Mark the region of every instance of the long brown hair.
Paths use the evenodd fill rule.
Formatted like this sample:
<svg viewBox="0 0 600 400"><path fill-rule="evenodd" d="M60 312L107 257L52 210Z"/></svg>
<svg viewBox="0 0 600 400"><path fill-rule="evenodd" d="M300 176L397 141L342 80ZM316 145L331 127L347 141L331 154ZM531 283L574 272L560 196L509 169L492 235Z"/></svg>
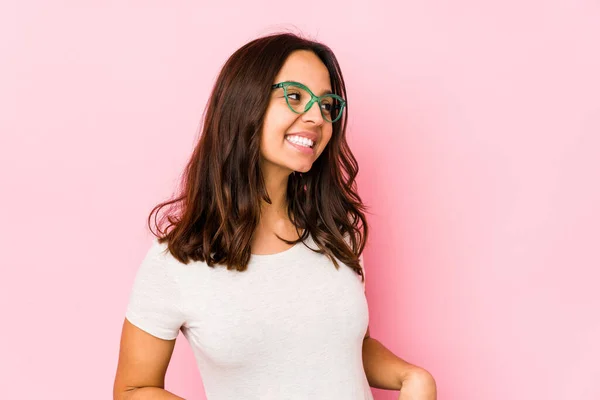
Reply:
<svg viewBox="0 0 600 400"><path fill-rule="evenodd" d="M176 259L186 264L190 260L206 262L208 266L225 265L227 269L246 270L251 254L251 239L259 221L261 199L271 204L260 167L260 136L273 82L287 57L296 50L309 50L317 55L329 71L333 92L346 98L345 84L337 59L329 46L289 33L279 33L255 39L237 50L225 63L217 79L204 112L201 136L183 173L180 192L173 198L154 207L148 218L148 225L160 243L167 241L169 250ZM345 134L348 113L347 108L343 118L333 124L332 136L324 151L306 173L289 175L287 188L288 216L298 230L305 229L297 241L280 239L291 245L306 239L310 233L318 247L317 252L328 256L338 269L336 258L363 276L359 258L363 251L368 237L368 227L365 215L366 208L357 192L355 179L360 168L348 145ZM159 211L168 205L167 213L157 222ZM153 232L152 215L159 234Z"/></svg>

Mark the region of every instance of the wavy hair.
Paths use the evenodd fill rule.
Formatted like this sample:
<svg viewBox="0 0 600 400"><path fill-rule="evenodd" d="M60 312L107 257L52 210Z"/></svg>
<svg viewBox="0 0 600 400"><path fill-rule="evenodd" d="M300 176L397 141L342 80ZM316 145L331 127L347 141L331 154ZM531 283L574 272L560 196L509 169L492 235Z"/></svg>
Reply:
<svg viewBox="0 0 600 400"><path fill-rule="evenodd" d="M237 50L225 63L215 83L204 112L200 138L182 175L180 189L171 199L154 206L148 218L148 226L160 243L167 242L170 253L181 262L187 264L190 260L206 262L208 266L225 265L227 269L246 270L251 254L251 240L260 218L261 199L271 205L260 166L260 138L273 81L289 55L296 50L308 50L317 55L329 71L333 92L346 98L346 90L341 70L333 51L324 44L289 33L279 33L255 39ZM355 179L360 168L346 141L346 129L348 113L347 107L343 118L335 123L330 141L309 172L289 174L287 189L288 215L300 237L294 241L278 238L291 245L306 239L310 234L319 248L311 250L327 255L338 269L337 258L364 278L360 258L368 238L368 227L365 215L366 208L358 194ZM165 214L158 218L160 211L166 207Z"/></svg>

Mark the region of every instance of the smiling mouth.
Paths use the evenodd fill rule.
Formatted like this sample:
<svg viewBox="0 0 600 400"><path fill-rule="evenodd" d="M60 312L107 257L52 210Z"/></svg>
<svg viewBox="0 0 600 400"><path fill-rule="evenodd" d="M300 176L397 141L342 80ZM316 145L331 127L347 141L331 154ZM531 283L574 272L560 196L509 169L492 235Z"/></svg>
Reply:
<svg viewBox="0 0 600 400"><path fill-rule="evenodd" d="M317 142L312 141L312 140L293 135L286 135L284 139L293 144L307 148L313 149L315 147L316 143Z"/></svg>

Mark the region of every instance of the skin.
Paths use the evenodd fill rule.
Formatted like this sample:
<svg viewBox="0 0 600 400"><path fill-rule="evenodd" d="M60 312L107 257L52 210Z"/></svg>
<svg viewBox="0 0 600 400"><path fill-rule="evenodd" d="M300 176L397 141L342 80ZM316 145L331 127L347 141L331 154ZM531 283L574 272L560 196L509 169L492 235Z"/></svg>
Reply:
<svg viewBox="0 0 600 400"><path fill-rule="evenodd" d="M289 110L281 90L273 90L266 114L261 140L261 165L272 204L261 203L261 219L251 244L252 254L273 254L291 247L275 237L275 233L284 238L294 240L299 237L286 213L287 203L285 197L288 178L292 172L307 172L329 143L332 133L332 124L323 120L317 102L304 114L298 115ZM177 400L182 398L164 390L165 377L175 344L175 340L165 340L157 338L138 328L125 319L122 328L119 357L113 389L113 398L120 400L150 399ZM364 370L371 387L401 391L399 400L436 400L436 388L434 379L428 372L399 358L372 337L367 329L362 350ZM314 53L307 51L296 51L289 56L273 83L289 80L301 82L318 95L331 89L329 73L325 66ZM285 134L299 131L312 131L319 135L315 147L315 155L306 155L296 150L285 141Z"/></svg>

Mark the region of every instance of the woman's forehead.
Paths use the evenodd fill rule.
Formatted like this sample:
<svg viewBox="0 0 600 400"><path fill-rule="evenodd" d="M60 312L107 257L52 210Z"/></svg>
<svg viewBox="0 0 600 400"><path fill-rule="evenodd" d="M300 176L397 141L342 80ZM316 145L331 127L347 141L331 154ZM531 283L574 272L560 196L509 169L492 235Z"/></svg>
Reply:
<svg viewBox="0 0 600 400"><path fill-rule="evenodd" d="M283 65L276 78L276 83L286 81L292 81L301 83L310 88L315 94L319 95L322 93L331 92L331 85L329 72L324 64L314 53L307 51L296 51L291 54Z"/></svg>

